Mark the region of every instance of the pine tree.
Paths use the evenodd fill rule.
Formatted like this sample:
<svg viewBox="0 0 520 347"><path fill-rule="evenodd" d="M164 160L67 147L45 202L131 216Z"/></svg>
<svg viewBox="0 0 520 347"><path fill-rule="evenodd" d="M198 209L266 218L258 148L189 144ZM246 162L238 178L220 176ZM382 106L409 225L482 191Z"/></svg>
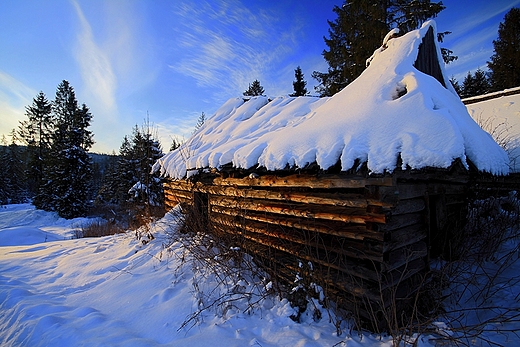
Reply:
<svg viewBox="0 0 520 347"><path fill-rule="evenodd" d="M24 149L17 144L18 140L17 134L14 128L11 133L11 142L8 148L10 163L7 171L7 175L10 187L10 203L18 204L19 203L23 203L27 201L26 175L25 176L26 167L24 158L25 156Z"/></svg>
<svg viewBox="0 0 520 347"><path fill-rule="evenodd" d="M333 10L338 16L335 21L328 21L329 27L329 38L325 38L325 42L328 48L322 54L329 66L326 73L314 71L312 76L321 84L315 88L322 96L331 96L340 91L360 75L366 66L366 59L371 56L376 48L380 47L382 41L391 28L397 27L402 34L419 27L424 21L435 16L443 9L442 2L433 3L428 0L395 0L391 1L385 0L351 0L344 3L342 7L334 6Z"/></svg>
<svg viewBox="0 0 520 347"><path fill-rule="evenodd" d="M462 90L462 88L459 83L453 75L449 80L452 85L454 89L457 93L460 97L461 96Z"/></svg>
<svg viewBox="0 0 520 347"><path fill-rule="evenodd" d="M504 22L499 23L498 35L498 39L493 41L494 49L494 53L488 62L488 67L491 72L491 79L492 89L496 91L514 87L520 86L520 8L513 8L504 16Z"/></svg>
<svg viewBox="0 0 520 347"><path fill-rule="evenodd" d="M9 161L9 157L7 149L8 149L8 145L7 140L3 133L0 139L0 205L4 205L8 204L9 200L9 196L8 187L9 184L7 176L7 166Z"/></svg>
<svg viewBox="0 0 520 347"><path fill-rule="evenodd" d="M136 165L134 166L136 180L135 184L129 189L130 199L133 203L146 206L162 206L164 199L162 185L162 180L158 172L152 173L152 166L157 160L163 156L162 150L159 141L155 140L149 122L147 121L140 132L136 125L132 139L133 145L132 150Z"/></svg>
<svg viewBox="0 0 520 347"><path fill-rule="evenodd" d="M40 188L42 208L55 211L64 218L72 218L83 215L86 211L91 194L89 187L92 175L91 162L88 151L93 144L92 134L88 129L92 116L86 104L78 105L74 90L68 81L64 80L58 86L52 108L54 120L54 128L48 163L44 168L44 183Z"/></svg>
<svg viewBox="0 0 520 347"><path fill-rule="evenodd" d="M128 199L128 192L133 185L137 182L137 177L134 172L136 163L131 142L127 135L125 136L120 147L116 170L118 178L114 186L115 190L113 196L113 202L117 204L124 204Z"/></svg>
<svg viewBox="0 0 520 347"><path fill-rule="evenodd" d="M264 91L264 88L263 88L258 80L254 80L251 85L250 83L248 89L242 94L245 96L258 96L263 95Z"/></svg>
<svg viewBox="0 0 520 347"><path fill-rule="evenodd" d="M491 85L488 78L486 74L482 69L479 68L475 71L473 79L474 85L474 91L475 95L482 95L487 93L490 92L491 86Z"/></svg>
<svg viewBox="0 0 520 347"><path fill-rule="evenodd" d="M51 136L53 129L53 121L51 113L51 105L42 91L33 100L32 106L26 106L26 115L28 119L20 123L19 128L19 134L23 144L27 146L27 163L28 171L26 172L29 196L34 197L38 194L42 182L44 161L48 154L51 142Z"/></svg>
<svg viewBox="0 0 520 347"><path fill-rule="evenodd" d="M474 78L471 72L468 72L466 76L463 81L460 97L463 98L471 97L476 95L473 87L474 83Z"/></svg>
<svg viewBox="0 0 520 347"><path fill-rule="evenodd" d="M181 143L174 138L172 138L172 142L170 146L169 151L173 151L180 147Z"/></svg>
<svg viewBox="0 0 520 347"><path fill-rule="evenodd" d="M306 87L307 82L304 80L304 76L300 67L299 65L295 70L295 80L293 84L294 93L289 95L294 97L303 96L308 94Z"/></svg>
<svg viewBox="0 0 520 347"><path fill-rule="evenodd" d="M482 95L488 93L490 90L490 84L487 77L485 72L479 68L475 71L475 75L470 72L469 71L463 82L462 88L460 95L461 98L466 98L474 96Z"/></svg>
<svg viewBox="0 0 520 347"><path fill-rule="evenodd" d="M120 180L118 169L119 156L114 152L108 156L107 160L104 166L104 172L102 173L100 187L97 193L96 198L96 204L118 204L117 193Z"/></svg>
<svg viewBox="0 0 520 347"><path fill-rule="evenodd" d="M202 112L197 121L197 124L195 126L194 133L201 128L204 124L206 120L206 117L204 112Z"/></svg>

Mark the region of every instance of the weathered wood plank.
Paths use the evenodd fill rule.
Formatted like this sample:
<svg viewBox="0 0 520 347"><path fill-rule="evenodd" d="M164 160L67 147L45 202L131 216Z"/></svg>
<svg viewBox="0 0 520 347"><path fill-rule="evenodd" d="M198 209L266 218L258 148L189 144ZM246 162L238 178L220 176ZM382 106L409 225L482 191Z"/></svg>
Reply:
<svg viewBox="0 0 520 347"><path fill-rule="evenodd" d="M337 223L324 221L323 223L316 220L311 220L311 221L297 217L287 216L280 218L280 216L261 213L257 213L253 211L249 211L246 213L238 213L236 209L219 206L211 206L211 210L215 212L225 214L231 216L239 216L249 220L256 221L298 229L326 234L336 236L343 237L347 239L359 240L361 241L367 238L374 240L378 240L382 242L384 238L384 233L380 232L368 231L364 225L356 224Z"/></svg>
<svg viewBox="0 0 520 347"><path fill-rule="evenodd" d="M339 241L332 244L332 240L326 240L316 233L305 233L298 232L291 228L281 228L276 225L268 225L265 223L250 221L239 221L226 215L221 215L217 213L211 213L212 220L222 225L226 225L245 230L252 233L301 245L309 249L316 248L326 252L334 252L354 259L366 259L377 262L383 262L383 255L380 253L364 249L362 242L347 242L348 247L343 247Z"/></svg>
<svg viewBox="0 0 520 347"><path fill-rule="evenodd" d="M361 194L324 193L306 192L296 192L288 190L277 191L254 189L247 187L240 188L231 186L222 187L208 186L200 188L200 191L215 195L256 199L262 199L282 201L321 205L361 208L365 208L370 205L386 206L390 207L391 205L386 204L374 199L367 199Z"/></svg>
<svg viewBox="0 0 520 347"><path fill-rule="evenodd" d="M347 208L332 208L327 209L312 207L308 205L285 204L281 202L273 203L269 201L242 199L235 199L226 197L212 196L210 199L210 205L256 211L259 212L270 213L307 218L313 218L344 222L347 223L354 223L363 224L367 222L382 223L386 223L386 215L382 214L373 214L367 213L361 209Z"/></svg>
<svg viewBox="0 0 520 347"><path fill-rule="evenodd" d="M255 178L215 178L214 184L224 186L236 186L259 187L302 187L327 189L342 188L363 188L368 185L381 186L392 186L394 182L391 177L373 178L348 178L337 175L323 175L319 176L301 175L292 175L284 177L280 177L272 175L266 175Z"/></svg>

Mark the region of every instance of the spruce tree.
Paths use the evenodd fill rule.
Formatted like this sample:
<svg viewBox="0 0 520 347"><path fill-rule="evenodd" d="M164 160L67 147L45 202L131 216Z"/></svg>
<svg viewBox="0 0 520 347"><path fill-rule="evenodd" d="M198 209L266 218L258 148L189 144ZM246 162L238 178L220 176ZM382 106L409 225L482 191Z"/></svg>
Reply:
<svg viewBox="0 0 520 347"><path fill-rule="evenodd" d="M248 89L242 94L245 96L258 96L263 95L264 91L264 88L263 88L258 80L254 80L251 85L250 83Z"/></svg>
<svg viewBox="0 0 520 347"><path fill-rule="evenodd" d="M498 35L498 39L493 41L494 49L494 53L488 62L488 67L491 72L491 79L492 89L496 91L514 87L520 86L520 8L513 8L504 16L504 21L499 24Z"/></svg>
<svg viewBox="0 0 520 347"><path fill-rule="evenodd" d="M114 195L116 203L121 204L125 203L129 198L128 192L133 185L137 182L137 177L135 174L136 158L135 160L131 140L126 136L125 136L119 150L119 158L117 164L117 170L118 180L116 186L117 188Z"/></svg>
<svg viewBox="0 0 520 347"><path fill-rule="evenodd" d="M293 84L294 93L293 93L289 95L295 97L307 95L308 93L306 86L307 82L304 80L304 76L300 67L299 65L295 70L295 80Z"/></svg>
<svg viewBox="0 0 520 347"><path fill-rule="evenodd" d="M155 140L150 124L147 121L140 132L136 125L132 139L133 145L132 149L136 164L134 168L135 172L136 181L129 191L130 197L130 201L139 205L150 206L162 206L164 199L162 185L162 179L158 172L152 173L152 167L156 161L163 156L162 150L159 141Z"/></svg>
<svg viewBox="0 0 520 347"><path fill-rule="evenodd" d="M474 96L482 95L488 93L490 90L490 84L487 77L485 72L482 69L478 68L473 75L470 71L464 79L460 94L461 98L466 98Z"/></svg>
<svg viewBox="0 0 520 347"><path fill-rule="evenodd" d="M9 161L9 157L7 149L8 149L8 145L7 140L4 134L0 138L0 205L4 205L8 204L9 199L8 186L9 185L7 175L7 165Z"/></svg>
<svg viewBox="0 0 520 347"><path fill-rule="evenodd" d="M48 155L48 151L50 147L53 128L53 119L51 113L51 105L42 91L33 100L32 105L26 107L26 115L28 119L20 123L19 128L19 133L22 143L27 146L27 184L29 195L33 197L37 196L42 183L44 162ZM38 198L32 202L38 205Z"/></svg>
<svg viewBox="0 0 520 347"><path fill-rule="evenodd" d="M197 124L195 126L194 133L201 128L204 124L206 120L206 117L204 112L202 112L197 121Z"/></svg>
<svg viewBox="0 0 520 347"><path fill-rule="evenodd" d="M23 203L27 201L27 195L25 171L24 150L17 143L18 140L15 128L11 133L11 142L7 148L7 162L4 167L7 187L7 193L9 200L8 202L14 204Z"/></svg>
<svg viewBox="0 0 520 347"><path fill-rule="evenodd" d="M54 119L54 128L48 163L44 169L44 183L40 189L43 209L56 211L61 216L65 218L74 218L85 214L91 194L89 187L92 174L91 167L91 159L87 152L93 144L93 134L88 130L92 117L88 107L84 103L79 107L73 87L65 80L58 85L54 102L51 107Z"/></svg>
<svg viewBox="0 0 520 347"><path fill-rule="evenodd" d="M449 80L453 87L456 92L460 97L462 93L462 88L459 83L453 75Z"/></svg>
<svg viewBox="0 0 520 347"><path fill-rule="evenodd" d="M391 28L397 27L401 34L405 33L418 27L428 19L434 17L445 8L441 2L434 3L429 0L394 0L388 1L379 0L375 1L369 0L346 0L342 7L334 6L333 10L337 16L336 21L328 21L329 27L329 38L325 38L325 42L328 48L322 54L329 66L326 73L314 71L312 76L321 84L315 88L322 96L331 96L340 91L360 75L366 66L366 59L370 57L376 48L380 47L383 39Z"/></svg>

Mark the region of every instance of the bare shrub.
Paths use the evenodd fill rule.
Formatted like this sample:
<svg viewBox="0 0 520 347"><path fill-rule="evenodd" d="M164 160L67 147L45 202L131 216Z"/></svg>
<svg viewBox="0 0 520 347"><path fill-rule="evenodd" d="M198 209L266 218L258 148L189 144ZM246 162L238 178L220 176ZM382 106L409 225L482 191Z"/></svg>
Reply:
<svg viewBox="0 0 520 347"><path fill-rule="evenodd" d="M520 276L517 272L520 267L520 203L516 192L511 192L507 197L494 197L473 201L469 209L468 222L465 229L460 259L454 261L437 263L438 272L442 273L444 284L443 299L444 311L438 319L442 324L442 329L436 328L441 333L435 340L439 343L461 346L478 345L501 346L500 337L506 342L510 334L518 335L518 326L520 322L520 297L517 292L520 282ZM491 340L490 334L498 338Z"/></svg>
<svg viewBox="0 0 520 347"><path fill-rule="evenodd" d="M118 225L114 222L109 221L100 219L97 219L92 222L86 224L75 230L75 238L98 237L112 235L120 233L124 233L124 229L123 229Z"/></svg>
<svg viewBox="0 0 520 347"><path fill-rule="evenodd" d="M258 268L251 257L243 251L240 245L233 245L231 241L223 236L218 237L208 231L211 227L200 212L188 206L180 207L168 212L180 227L179 231L175 230L169 231L169 243L180 243L182 251L176 255L181 265L187 262L191 263L193 274L192 280L193 294L198 302L198 308L188 316L179 329L190 328L203 320L205 312L210 311L225 319L238 314L249 313L261 309L262 304L272 292L271 285L267 275Z"/></svg>

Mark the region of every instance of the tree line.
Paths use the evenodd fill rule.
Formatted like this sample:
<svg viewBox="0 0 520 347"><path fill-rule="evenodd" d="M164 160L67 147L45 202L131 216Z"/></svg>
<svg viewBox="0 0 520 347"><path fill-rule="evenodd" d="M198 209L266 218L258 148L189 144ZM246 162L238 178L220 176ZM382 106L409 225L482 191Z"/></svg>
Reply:
<svg viewBox="0 0 520 347"><path fill-rule="evenodd" d="M163 202L162 181L158 174L151 174L151 167L163 154L161 147L148 121L140 128L136 124L131 136L125 136L118 154L106 155L96 155L88 152L94 143L93 133L88 129L93 117L87 105L78 103L74 89L65 79L57 87L54 101L49 101L44 93L40 92L26 108L26 119L20 122L18 129L13 129L10 134L10 144L3 135L0 145L0 204L32 202L36 208L56 212L64 218L72 218L86 215L94 205L160 206Z"/></svg>
<svg viewBox="0 0 520 347"><path fill-rule="evenodd" d="M314 89L321 97L334 95L356 79L366 69L366 61L381 44L386 34L393 28L398 28L398 35L402 35L421 26L427 20L435 17L446 7L440 2L405 0L380 1L364 0L346 0L341 7L335 5L333 9L337 16L336 20L329 22L329 37L324 37L327 48L321 53L329 66L326 72L313 71L312 76L319 84ZM493 41L494 52L487 64L489 71L486 72L480 68L473 73L468 72L461 85L453 76L450 81L461 98L468 97L520 86L520 9L513 8L504 16L504 21L499 24L498 38ZM299 96L308 95L305 81L300 66L295 70L294 93L290 96ZM259 81L255 80L244 93L244 96L262 95L264 91ZM446 48L441 48L442 59L448 64L459 58ZM437 39L441 42L450 31L438 33Z"/></svg>

